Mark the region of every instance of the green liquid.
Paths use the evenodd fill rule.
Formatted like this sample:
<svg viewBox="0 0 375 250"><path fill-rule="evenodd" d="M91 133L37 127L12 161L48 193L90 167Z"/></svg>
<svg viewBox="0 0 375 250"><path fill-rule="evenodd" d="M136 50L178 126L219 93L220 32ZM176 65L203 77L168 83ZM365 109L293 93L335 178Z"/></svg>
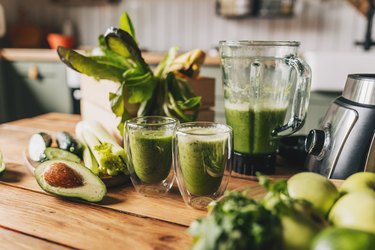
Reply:
<svg viewBox="0 0 375 250"><path fill-rule="evenodd" d="M279 126L282 125L286 114L286 109L264 109L255 111L250 109L248 110L241 108L243 107L237 109L235 104L230 108L228 104L225 108L226 123L233 128L234 134L234 150L237 152L247 154L261 154L274 153L277 149L279 140L272 138L271 134L274 129Z"/></svg>
<svg viewBox="0 0 375 250"><path fill-rule="evenodd" d="M172 160L172 136L166 136L156 132L138 132L129 134L130 145L132 156L132 163L136 174L139 179L143 182L149 184L157 183L165 179L169 174L171 168Z"/></svg>
<svg viewBox="0 0 375 250"><path fill-rule="evenodd" d="M228 157L228 145L226 136L218 136L205 141L201 138L197 139L191 138L182 138L178 140L179 162L181 167L182 177L187 190L194 195L201 196L214 194L218 189L221 183ZM209 130L201 128L203 130Z"/></svg>

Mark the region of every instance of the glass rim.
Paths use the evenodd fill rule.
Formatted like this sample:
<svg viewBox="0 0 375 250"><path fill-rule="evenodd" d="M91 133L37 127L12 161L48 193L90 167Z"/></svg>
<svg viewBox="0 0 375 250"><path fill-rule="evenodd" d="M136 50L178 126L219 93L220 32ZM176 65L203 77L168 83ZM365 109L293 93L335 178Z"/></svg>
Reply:
<svg viewBox="0 0 375 250"><path fill-rule="evenodd" d="M251 40L221 40L223 41L219 41L219 43L220 47L225 46L288 46L297 47L301 44L300 43L299 41L279 41Z"/></svg>
<svg viewBox="0 0 375 250"><path fill-rule="evenodd" d="M176 128L176 133L187 135L202 136L213 136L217 135L222 134L232 133L233 129L228 125L222 123L203 121L198 121L196 122L189 122L178 124ZM218 130L215 134L209 133L196 133L187 131L183 131L180 129L184 128L188 128L189 127L205 127L210 128L208 127L219 128L225 128L222 130Z"/></svg>
<svg viewBox="0 0 375 250"><path fill-rule="evenodd" d="M144 126L163 126L168 125L177 124L180 122L176 119L171 117L163 116L143 116L139 117L136 117L129 119L125 121L125 124L129 125ZM142 123L138 122L142 120L146 121L149 119L154 119L163 122L158 122Z"/></svg>

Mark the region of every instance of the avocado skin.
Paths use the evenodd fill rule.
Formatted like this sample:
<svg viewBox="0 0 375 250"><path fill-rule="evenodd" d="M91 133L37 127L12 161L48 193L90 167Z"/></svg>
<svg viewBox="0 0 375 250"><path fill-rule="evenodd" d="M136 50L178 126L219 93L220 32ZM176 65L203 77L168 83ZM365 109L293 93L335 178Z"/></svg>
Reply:
<svg viewBox="0 0 375 250"><path fill-rule="evenodd" d="M324 230L316 236L313 242L311 250L371 250L375 249L375 234L367 232L346 228L335 228L331 227Z"/></svg>
<svg viewBox="0 0 375 250"><path fill-rule="evenodd" d="M44 162L37 166L34 172L36 180L39 185L43 190L47 192L61 197L70 198L79 198L91 202L98 202L102 200L106 194L107 190L105 185L101 179L90 171L89 169L82 165L77 163L64 160L49 160ZM55 164L60 164L60 163L64 164L71 168L79 174L83 179L84 185L79 187L69 188L55 187L51 185L45 180L44 175L45 171L50 165Z"/></svg>
<svg viewBox="0 0 375 250"><path fill-rule="evenodd" d="M82 144L77 141L71 134L65 131L60 131L56 136L56 141L58 145L59 148L65 150L74 154L81 158L82 158Z"/></svg>

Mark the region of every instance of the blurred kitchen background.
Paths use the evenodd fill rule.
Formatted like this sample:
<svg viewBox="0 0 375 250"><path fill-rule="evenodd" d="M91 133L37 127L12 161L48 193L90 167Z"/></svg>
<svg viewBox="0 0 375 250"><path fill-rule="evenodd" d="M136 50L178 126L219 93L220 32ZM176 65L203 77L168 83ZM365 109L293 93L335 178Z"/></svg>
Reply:
<svg viewBox="0 0 375 250"><path fill-rule="evenodd" d="M217 2L233 2L234 7L230 7L228 11L223 10L222 13L234 13L231 15L246 13L246 8L251 9L253 0L142 0L12 0L0 0L3 7L9 34L22 32L13 28L26 29L33 26L45 32L62 32L67 25L72 25L80 46L96 45L98 35L104 32L108 27L117 25L121 12L125 10L129 13L134 23L141 46L146 49L154 51L164 51L174 44L180 45L183 50L198 48L207 50L217 45L218 41L223 39L284 40L298 40L302 42L301 50L327 51L358 50L359 48L354 45L354 41L364 39L365 31L367 22L366 17L351 5L352 1L338 0L263 0L270 10L268 15L245 18L224 18L218 15ZM284 2L293 6L290 17L282 18L272 11L272 3L276 5ZM41 39L40 44L32 44L36 46L46 46L45 39ZM30 27L20 27L26 23ZM24 36L23 40L32 39ZM15 44L8 43L13 48ZM226 8L224 3L221 8Z"/></svg>
<svg viewBox="0 0 375 250"><path fill-rule="evenodd" d="M97 37L111 26L118 26L118 21L121 13L126 10L132 19L140 46L145 52L145 60L156 64L160 55L173 45L179 45L182 51L199 48L207 52L208 58L202 70L202 75L216 78L214 111L216 121L223 121L224 117L220 67L216 49L220 40L297 40L301 42L300 52L312 67L313 73L313 93L306 128L301 133L308 131L310 127L315 127L333 99L339 95L345 83L346 75L352 73L375 73L375 46L370 46L372 41L371 36L375 28L371 26L374 0L188 0L32 0L0 0L0 46L4 49L0 50L0 122L8 121L47 112L79 113L79 95L80 76L69 71L59 61L55 51L50 49L56 42L82 49L94 48L97 44ZM63 40L47 38L50 33L62 34L72 38Z"/></svg>

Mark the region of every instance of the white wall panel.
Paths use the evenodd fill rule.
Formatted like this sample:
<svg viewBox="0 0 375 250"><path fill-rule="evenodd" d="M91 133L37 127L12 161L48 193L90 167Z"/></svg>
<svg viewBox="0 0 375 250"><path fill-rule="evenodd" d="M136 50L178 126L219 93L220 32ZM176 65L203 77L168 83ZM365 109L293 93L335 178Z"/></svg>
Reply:
<svg viewBox="0 0 375 250"><path fill-rule="evenodd" d="M219 17L215 14L215 0L123 0L118 4L110 5L75 7L66 7L51 4L48 0L0 0L6 11L7 18L10 23L16 22L18 17L17 6L24 6L28 13L28 18L37 24L53 26L58 29L66 19L73 20L79 31L78 37L82 45L96 45L98 35L105 32L106 28L112 26L117 26L119 17L123 10L127 10L132 18L141 46L150 50L163 51L175 44L180 45L183 50L197 48L208 49L217 45L218 41L225 39L274 40L298 40L302 42L301 50L323 51L360 50L354 46L354 41L363 39L366 26L366 20L344 0L317 1L297 0L296 13L294 17L282 19L268 19L250 18L238 20L230 20Z"/></svg>

